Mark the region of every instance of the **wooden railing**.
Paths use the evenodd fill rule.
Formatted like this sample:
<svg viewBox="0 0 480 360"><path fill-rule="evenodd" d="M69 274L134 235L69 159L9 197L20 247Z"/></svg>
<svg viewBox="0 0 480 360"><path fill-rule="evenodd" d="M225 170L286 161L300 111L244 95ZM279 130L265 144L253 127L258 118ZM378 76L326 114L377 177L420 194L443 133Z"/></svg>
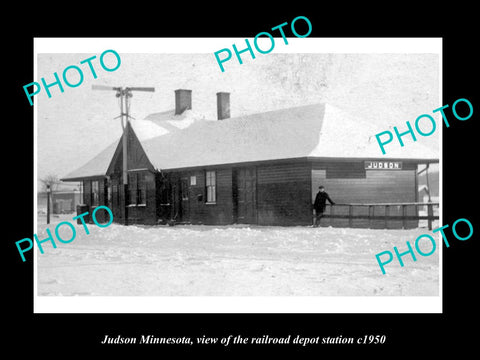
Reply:
<svg viewBox="0 0 480 360"><path fill-rule="evenodd" d="M324 214L323 218L338 219L348 219L348 226L353 228L353 219L359 219L368 220L368 224L370 228L374 221L383 221L386 229L388 226L388 222L393 220L402 221L402 228L407 228L407 221L412 220L416 221L423 220L428 220L428 229L432 231L432 222L439 219L438 212L435 215L434 206L438 211L439 202L429 202L425 203L417 202L406 202L404 203L350 203L346 204L342 203L337 203L334 205L327 204L328 206ZM426 207L426 214L420 216L419 207ZM363 214L356 213L355 209L369 209L363 210ZM392 214L392 209L396 209L398 214ZM384 208L380 212L378 208ZM409 209L414 209L414 211L409 211Z"/></svg>

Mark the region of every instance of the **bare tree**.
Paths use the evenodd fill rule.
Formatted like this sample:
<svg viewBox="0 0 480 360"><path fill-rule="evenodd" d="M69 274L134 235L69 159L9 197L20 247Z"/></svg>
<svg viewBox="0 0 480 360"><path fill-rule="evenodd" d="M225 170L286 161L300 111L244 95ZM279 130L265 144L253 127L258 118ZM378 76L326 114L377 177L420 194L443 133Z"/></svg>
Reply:
<svg viewBox="0 0 480 360"><path fill-rule="evenodd" d="M50 175L47 175L41 179L40 180L43 186L43 191L45 191L47 190L47 186L50 186L50 188L52 192L56 190L57 187L60 182L58 176L53 174L48 174Z"/></svg>

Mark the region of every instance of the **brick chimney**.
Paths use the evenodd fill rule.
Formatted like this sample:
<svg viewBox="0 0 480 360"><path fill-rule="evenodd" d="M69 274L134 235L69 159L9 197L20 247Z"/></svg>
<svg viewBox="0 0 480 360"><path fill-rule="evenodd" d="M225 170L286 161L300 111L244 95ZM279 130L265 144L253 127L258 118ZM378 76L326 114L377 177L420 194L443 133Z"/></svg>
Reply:
<svg viewBox="0 0 480 360"><path fill-rule="evenodd" d="M230 93L226 92L218 92L217 95L217 114L218 120L221 120L230 118Z"/></svg>
<svg viewBox="0 0 480 360"><path fill-rule="evenodd" d="M181 89L177 89L176 91L175 89L175 115L179 115L183 113L184 111L188 109L192 109L192 90Z"/></svg>

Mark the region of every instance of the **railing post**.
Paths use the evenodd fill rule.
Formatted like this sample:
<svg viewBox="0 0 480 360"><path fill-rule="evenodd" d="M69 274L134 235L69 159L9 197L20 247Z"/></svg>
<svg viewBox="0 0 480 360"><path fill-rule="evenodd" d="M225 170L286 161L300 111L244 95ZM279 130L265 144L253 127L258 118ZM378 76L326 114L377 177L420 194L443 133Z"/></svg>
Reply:
<svg viewBox="0 0 480 360"><path fill-rule="evenodd" d="M371 223L372 225L372 218L373 214L371 214L371 210L375 209L374 208L372 205L368 205L368 220L369 228L373 227L372 226Z"/></svg>
<svg viewBox="0 0 480 360"><path fill-rule="evenodd" d="M402 229L406 229L406 206L404 203L402 206Z"/></svg>
<svg viewBox="0 0 480 360"><path fill-rule="evenodd" d="M351 205L349 205L349 226L350 228L353 227L353 218L352 220L353 212L353 206Z"/></svg>
<svg viewBox="0 0 480 360"><path fill-rule="evenodd" d="M334 206L332 205L330 205L330 210L331 208L330 214L331 212L330 217L330 226L333 226L334 212Z"/></svg>
<svg viewBox="0 0 480 360"><path fill-rule="evenodd" d="M428 220L427 218L428 224L428 229L431 230L432 230L433 211L433 204L429 203L427 205L427 214Z"/></svg>
<svg viewBox="0 0 480 360"><path fill-rule="evenodd" d="M388 228L388 217L390 213L390 205L385 205L385 228Z"/></svg>

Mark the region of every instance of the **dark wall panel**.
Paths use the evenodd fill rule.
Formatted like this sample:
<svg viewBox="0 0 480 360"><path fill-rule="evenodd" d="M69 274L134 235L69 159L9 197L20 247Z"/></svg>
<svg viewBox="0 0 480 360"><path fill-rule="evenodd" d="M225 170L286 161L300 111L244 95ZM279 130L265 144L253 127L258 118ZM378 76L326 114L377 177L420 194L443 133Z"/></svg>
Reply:
<svg viewBox="0 0 480 360"><path fill-rule="evenodd" d="M257 177L258 181L257 188L258 222L261 225L309 225L312 223L310 194L311 188L311 178L310 165L306 163L288 163L266 166L257 166Z"/></svg>
<svg viewBox="0 0 480 360"><path fill-rule="evenodd" d="M205 170L195 170L182 172L178 172L170 174L171 181L180 186L182 179L186 180L188 185L187 188L188 193L185 200L182 200L182 207L186 209L183 221L188 223L197 224L231 224L233 221L232 168L216 168L214 169L208 169L216 172L216 199L215 203L206 203L206 187ZM194 184L192 184L192 177L194 177Z"/></svg>

